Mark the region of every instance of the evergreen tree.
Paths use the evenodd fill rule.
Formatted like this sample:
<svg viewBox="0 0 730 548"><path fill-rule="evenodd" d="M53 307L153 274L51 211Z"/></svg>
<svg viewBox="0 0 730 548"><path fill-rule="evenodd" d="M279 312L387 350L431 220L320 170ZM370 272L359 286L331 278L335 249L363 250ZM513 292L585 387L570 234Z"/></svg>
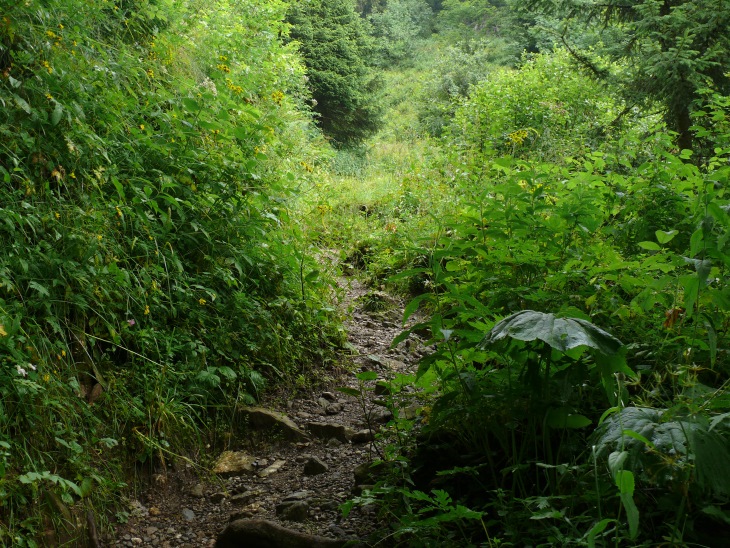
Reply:
<svg viewBox="0 0 730 548"><path fill-rule="evenodd" d="M356 144L376 131L380 124L380 111L375 100L375 94L379 86L366 63L368 48L368 37L363 21L356 13L354 3L350 0L302 0L292 5L288 13L287 20L292 26L290 38L300 43L300 52L307 68L310 88L315 102L313 109L319 116L319 124L323 132L339 146L348 146Z"/></svg>
<svg viewBox="0 0 730 548"><path fill-rule="evenodd" d="M730 31L730 3L725 0L532 0L527 7L549 15L559 15L561 22L554 29L561 42L569 48L574 57L594 74L602 78L612 77L619 85L629 108L653 100L663 103L668 126L678 133L677 144L682 148L692 148L692 138L690 128L692 103L699 98L701 90L708 87L727 95L730 90ZM580 32L584 32L587 26L610 32L610 39L592 53L587 50L571 47L569 41L574 39L577 22L581 25ZM598 60L598 54L626 61L627 68L622 74L611 74ZM516 6L525 4L515 1Z"/></svg>

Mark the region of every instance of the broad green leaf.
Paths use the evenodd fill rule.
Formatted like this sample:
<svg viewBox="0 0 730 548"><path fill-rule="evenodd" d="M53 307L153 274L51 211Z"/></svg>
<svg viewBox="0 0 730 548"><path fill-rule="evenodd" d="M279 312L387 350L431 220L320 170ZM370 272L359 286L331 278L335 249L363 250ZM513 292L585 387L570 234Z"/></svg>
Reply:
<svg viewBox="0 0 730 548"><path fill-rule="evenodd" d="M661 422L664 410L648 408L627 407L612 415L596 430L597 437L595 445L598 456L613 452L626 450L634 454L641 454L647 446L645 440L649 440L653 449L668 454L687 454L688 435L699 427L697 423L688 421L675 421ZM639 436L625 435L626 430L632 431Z"/></svg>
<svg viewBox="0 0 730 548"><path fill-rule="evenodd" d="M730 525L730 513L714 505L710 505L702 508L702 514L703 513L725 523L726 525Z"/></svg>
<svg viewBox="0 0 730 548"><path fill-rule="evenodd" d="M25 112L28 114L31 114L31 108L27 101L16 95L13 95L14 100L17 105Z"/></svg>
<svg viewBox="0 0 730 548"><path fill-rule="evenodd" d="M655 233L657 240L660 244L665 244L669 242L679 233L677 230L665 231L657 230Z"/></svg>
<svg viewBox="0 0 730 548"><path fill-rule="evenodd" d="M403 317L403 323L405 323L410 317L418 308L421 302L425 300L430 299L433 297L430 293L426 293L416 297L410 301L407 305L404 310Z"/></svg>
<svg viewBox="0 0 730 548"><path fill-rule="evenodd" d="M353 388L347 387L337 387L336 390L344 394L354 397L359 397L362 393L358 390Z"/></svg>
<svg viewBox="0 0 730 548"><path fill-rule="evenodd" d="M652 251L659 251L662 249L661 248L657 243L649 241L638 242L638 246L644 249Z"/></svg>
<svg viewBox="0 0 730 548"><path fill-rule="evenodd" d="M508 317L497 323L482 341L482 345L492 345L506 337L524 341L542 340L556 350L564 351L581 346L587 346L595 349L604 354L615 354L623 346L621 342L607 332L584 320L576 318L558 318L551 314L529 310L525 310Z"/></svg>
<svg viewBox="0 0 730 548"><path fill-rule="evenodd" d="M624 507L629 527L629 535L632 540L638 535L639 521L639 512L634 501L632 496L627 494L621 494L620 499Z"/></svg>
<svg viewBox="0 0 730 548"><path fill-rule="evenodd" d="M377 380L378 376L376 372L370 371L365 371L356 374L356 378L361 381L372 381Z"/></svg>
<svg viewBox="0 0 730 548"><path fill-rule="evenodd" d="M625 462L628 457L628 451L613 451L608 457L608 465L612 475L615 478L618 473L622 470Z"/></svg>
<svg viewBox="0 0 730 548"><path fill-rule="evenodd" d="M692 235L690 239L690 256L694 257L700 252L703 246L704 240L704 232L702 228L698 228Z"/></svg>
<svg viewBox="0 0 730 548"><path fill-rule="evenodd" d="M576 429L583 428L590 425L593 422L588 418L579 414L573 414L568 407L561 407L548 410L546 417L546 422L549 427L556 429L561 429L565 428L572 429Z"/></svg>
<svg viewBox="0 0 730 548"><path fill-rule="evenodd" d="M625 470L617 470L614 477L615 482L621 494L632 496L634 492L635 488L635 482L634 475L631 471Z"/></svg>
<svg viewBox="0 0 730 548"><path fill-rule="evenodd" d="M63 109L60 103L56 103L55 107L51 115L51 122L52 126L57 126L60 121L63 114Z"/></svg>
<svg viewBox="0 0 730 548"><path fill-rule="evenodd" d="M186 109L193 112L196 112L202 109L198 102L193 99L189 98L183 98L181 102Z"/></svg>
<svg viewBox="0 0 730 548"><path fill-rule="evenodd" d="M617 522L615 519L605 518L594 525L591 529L586 536L586 540L589 548L596 548L595 540L596 536L604 531L609 524Z"/></svg>

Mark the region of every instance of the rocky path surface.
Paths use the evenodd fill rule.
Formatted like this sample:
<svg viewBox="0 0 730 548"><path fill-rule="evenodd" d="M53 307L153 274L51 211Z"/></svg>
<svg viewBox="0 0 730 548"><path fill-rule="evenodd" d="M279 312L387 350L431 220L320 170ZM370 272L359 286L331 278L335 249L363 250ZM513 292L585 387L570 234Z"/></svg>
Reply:
<svg viewBox="0 0 730 548"><path fill-rule="evenodd" d="M342 368L328 384L306 394L292 397L275 393L258 408L247 411L246 436L232 436L228 452L216 461L213 454L199 466L181 465L167 474L154 476L156 481L129 504L130 518L105 545L120 546L200 547L213 546L217 536L229 522L237 519L266 520L282 525L287 530L344 540L358 540L367 546L380 543L375 516L366 509L356 509L345 519L339 507L369 481L354 476L358 466L376 459L379 441L373 439L373 431L379 431L392 417L390 411L378 403L383 391L375 389L377 381L368 381L364 399L341 393L337 387L363 388L355 375L359 371L376 371L379 380L391 380L398 374L410 374L426 350L414 335L392 350L389 345L401 331L402 305L384 293L369 290L353 278L342 281L345 296L343 306L350 311L346 325L349 343ZM217 466L217 473L200 474ZM240 546L258 545L241 541Z"/></svg>

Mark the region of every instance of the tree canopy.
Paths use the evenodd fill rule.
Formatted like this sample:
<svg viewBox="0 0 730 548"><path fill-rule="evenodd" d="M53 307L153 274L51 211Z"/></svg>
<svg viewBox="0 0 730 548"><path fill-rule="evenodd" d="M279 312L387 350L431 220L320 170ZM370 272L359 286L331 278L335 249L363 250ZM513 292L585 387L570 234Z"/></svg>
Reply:
<svg viewBox="0 0 730 548"><path fill-rule="evenodd" d="M533 0L521 8L556 17L550 23L543 19L540 23L550 29L558 42L569 48L575 59L594 75L610 82L626 102L627 109L653 100L662 104L668 126L678 133L677 143L682 148L692 148L691 119L692 104L700 98L702 89L710 88L721 93L730 92L730 57L726 54L730 49L730 4L722 0ZM597 31L600 40L589 49L574 45L587 28ZM619 70L610 70L606 63L607 59L624 61Z"/></svg>

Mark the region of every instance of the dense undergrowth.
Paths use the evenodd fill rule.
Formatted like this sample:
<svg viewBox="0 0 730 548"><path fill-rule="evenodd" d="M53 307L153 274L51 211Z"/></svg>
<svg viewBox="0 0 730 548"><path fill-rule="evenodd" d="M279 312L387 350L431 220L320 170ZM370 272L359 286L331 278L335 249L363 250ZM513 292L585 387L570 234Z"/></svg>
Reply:
<svg viewBox="0 0 730 548"><path fill-rule="evenodd" d="M358 68L359 80L383 84L350 89L371 113L386 112L380 134L358 146L330 148L314 128L306 72L295 42L287 43L286 4L277 1L33 0L4 2L0 11L0 239L0 544L81 543L85 513L105 525L107 509L119 508L130 461L153 468L197 453L235 420L236 405L253 402L267 381L306 384L311 367L328 362L342 335L330 298L334 289L316 262L322 250L339 249L344 268L360 272L370 283L411 297L404 320L420 309L427 319L408 330L427 338L436 351L421 362L417 376L396 378L384 399L397 416L380 440L382 481L351 504L376 502L383 518L382 542L416 546L727 545L730 520L728 355L730 236L730 102L713 79L723 56L713 56L711 67L687 48L684 67L693 72L691 135L683 117L681 139L666 128L668 103L655 87L617 90L610 83L636 81L636 66L667 70L665 43L654 41L661 15L650 0L611 30L592 28L573 41L553 33L563 23L556 14L537 17L517 1L359 2L358 49L382 75ZM618 42L635 31L651 56L634 64L601 42ZM710 10L672 12L672 30L687 18ZM415 420L398 412L416 398L421 411ZM382 89L379 107L362 94ZM363 390L375 374L363 372Z"/></svg>
<svg viewBox="0 0 730 548"><path fill-rule="evenodd" d="M339 153L321 187L312 189L309 211L313 236L328 245L344 245L343 259L373 282L411 296L404 320L420 308L430 319L407 330L428 337L436 352L422 361L417 377L395 379L387 403L397 416L380 442L387 470L375 488L347 505L377 503L389 530L381 534L391 543L416 546L725 545L730 534L728 459L730 455L730 359L728 355L730 198L728 194L728 99L709 89L693 109L694 150L680 150L659 116L639 109L630 110L576 67L565 50L524 57L517 69L489 64L474 77L474 65L448 63L456 51L435 41L423 47L424 57L401 65L391 73L391 126L360 153ZM435 94L450 78L442 68L475 80L462 92ZM421 417L410 421L400 412L412 399L407 385L420 387Z"/></svg>
<svg viewBox="0 0 730 548"><path fill-rule="evenodd" d="M236 405L252 402L267 381L288 382L328 359L341 337L329 300L330 288L289 219L287 203L316 141L304 104L303 68L293 46L283 46L285 4L267 1L189 2L182 4L163 1L54 0L3 3L0 12L0 178L0 354L0 545L34 546L45 530L50 543L56 529L64 542L81 543L86 509L104 526L106 508L124 509L120 498L127 477L126 462L163 465L176 455L191 456L215 438L216 428L235 422Z"/></svg>

